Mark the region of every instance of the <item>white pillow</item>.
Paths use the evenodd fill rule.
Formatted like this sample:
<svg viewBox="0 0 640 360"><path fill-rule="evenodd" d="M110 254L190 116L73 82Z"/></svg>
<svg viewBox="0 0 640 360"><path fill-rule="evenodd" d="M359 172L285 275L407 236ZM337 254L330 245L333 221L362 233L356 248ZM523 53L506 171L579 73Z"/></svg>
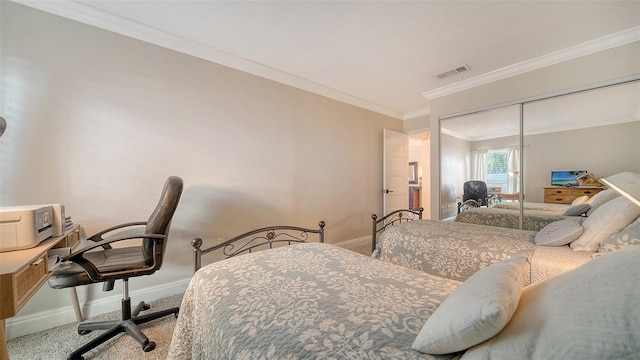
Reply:
<svg viewBox="0 0 640 360"><path fill-rule="evenodd" d="M508 322L517 306L527 273L525 265L529 261L525 255L520 255L477 271L457 288L455 292L444 300L429 318L422 328L412 345L412 349L429 354L446 354L466 349L490 338L499 332Z"/></svg>
<svg viewBox="0 0 640 360"><path fill-rule="evenodd" d="M580 204L572 205L564 211L563 215L566 216L581 216L587 212L590 208L590 204L582 203L584 204Z"/></svg>
<svg viewBox="0 0 640 360"><path fill-rule="evenodd" d="M536 234L534 241L536 245L549 246L562 246L568 244L578 238L583 232L583 228L579 222L580 218L574 218L572 219L567 219L553 222L547 225Z"/></svg>
<svg viewBox="0 0 640 360"><path fill-rule="evenodd" d="M618 192L612 189L606 189L596 194L589 199L586 203L590 204L591 207L587 214L589 216L599 207L609 201L621 195Z"/></svg>
<svg viewBox="0 0 640 360"><path fill-rule="evenodd" d="M640 294L640 267L637 262L640 257L640 246L632 246L599 257L576 269L534 284L523 289L518 307L509 323L498 335L466 351L461 360L496 359L637 359L640 352L640 318L638 314L638 301Z"/></svg>
<svg viewBox="0 0 640 360"><path fill-rule="evenodd" d="M590 198L589 196L585 195L578 197L570 204L572 205L576 205L586 203Z"/></svg>
<svg viewBox="0 0 640 360"><path fill-rule="evenodd" d="M621 231L615 234L609 238L603 241L598 249L598 253L605 253L618 250L629 246L636 245L640 245L640 217L639 217L625 228Z"/></svg>
<svg viewBox="0 0 640 360"><path fill-rule="evenodd" d="M627 226L640 215L640 207L633 203L625 197L620 196L609 201L601 206L586 219L582 224L584 230L581 236L570 244L571 248L576 251L588 251L595 252L598 248L601 242L607 239Z"/></svg>

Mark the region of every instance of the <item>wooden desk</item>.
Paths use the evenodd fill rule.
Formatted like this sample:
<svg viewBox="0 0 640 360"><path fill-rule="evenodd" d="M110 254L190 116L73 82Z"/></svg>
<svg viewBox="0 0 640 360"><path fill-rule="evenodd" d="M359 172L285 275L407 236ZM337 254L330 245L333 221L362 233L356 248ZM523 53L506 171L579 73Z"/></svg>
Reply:
<svg viewBox="0 0 640 360"><path fill-rule="evenodd" d="M45 283L52 273L48 268L47 253L50 249L65 247L75 248L80 242L79 225L75 225L61 236L47 239L34 248L5 252L0 252L0 360L8 359L8 350L5 335L5 319L14 316L26 303ZM74 308L78 317L80 308L74 292L72 297Z"/></svg>

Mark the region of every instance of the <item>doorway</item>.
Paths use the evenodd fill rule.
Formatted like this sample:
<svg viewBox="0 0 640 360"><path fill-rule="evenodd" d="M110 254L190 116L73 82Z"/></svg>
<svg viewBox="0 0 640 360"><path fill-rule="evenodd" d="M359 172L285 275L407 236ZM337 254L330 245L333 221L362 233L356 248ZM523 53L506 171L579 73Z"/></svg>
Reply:
<svg viewBox="0 0 640 360"><path fill-rule="evenodd" d="M409 163L416 163L417 174L415 183L410 183L409 188L410 192L410 205L414 205L415 208L424 207L423 218L427 219L431 219L430 208L431 198L429 190L430 188L430 131L418 132L420 133L409 134ZM411 199L412 194L414 199Z"/></svg>

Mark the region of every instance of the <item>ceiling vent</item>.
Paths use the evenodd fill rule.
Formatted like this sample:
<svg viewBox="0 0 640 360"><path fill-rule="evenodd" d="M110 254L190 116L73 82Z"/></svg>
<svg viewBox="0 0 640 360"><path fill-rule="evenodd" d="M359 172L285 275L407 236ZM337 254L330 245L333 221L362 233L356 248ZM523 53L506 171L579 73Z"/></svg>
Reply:
<svg viewBox="0 0 640 360"><path fill-rule="evenodd" d="M470 70L470 69L469 65L465 64L465 65L450 69L434 75L436 77L440 79L443 79L457 74L463 72Z"/></svg>

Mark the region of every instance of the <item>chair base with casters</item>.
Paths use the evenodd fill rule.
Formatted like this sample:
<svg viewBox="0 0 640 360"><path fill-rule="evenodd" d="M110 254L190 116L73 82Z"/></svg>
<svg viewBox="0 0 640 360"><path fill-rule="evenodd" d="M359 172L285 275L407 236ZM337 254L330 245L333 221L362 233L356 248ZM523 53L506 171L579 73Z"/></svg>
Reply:
<svg viewBox="0 0 640 360"><path fill-rule="evenodd" d="M67 358L69 360L84 360L83 354L95 348L121 333L126 333L136 340L141 345L143 352L148 352L154 350L156 346L155 342L149 340L149 338L139 329L138 325L146 323L172 314L177 318L179 311L179 307L171 308L143 315L138 315L142 311L149 310L151 306L142 301L137 304L135 308L131 309L131 300L128 294L128 279L123 279L123 297L121 305L121 320L106 321L82 323L78 326L78 335L85 335L90 333L95 330L108 330L70 354Z"/></svg>

